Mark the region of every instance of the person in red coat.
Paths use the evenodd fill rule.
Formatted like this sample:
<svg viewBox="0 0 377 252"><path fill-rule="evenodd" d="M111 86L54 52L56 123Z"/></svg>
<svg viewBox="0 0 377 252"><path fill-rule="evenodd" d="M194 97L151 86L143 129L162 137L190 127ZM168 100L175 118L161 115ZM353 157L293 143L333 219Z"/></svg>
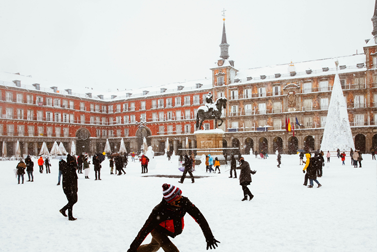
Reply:
<svg viewBox="0 0 377 252"><path fill-rule="evenodd" d="M342 165L345 165L345 159L346 155L344 151L343 153L341 153L340 157L341 155Z"/></svg>
<svg viewBox="0 0 377 252"><path fill-rule="evenodd" d="M43 173L43 167L44 161L41 155L40 158L38 160L38 164L40 169L40 173Z"/></svg>
<svg viewBox="0 0 377 252"><path fill-rule="evenodd" d="M167 236L174 237L182 233L184 226L183 218L186 213L190 214L199 225L206 239L207 245L207 250L216 248L220 242L215 239L209 226L205 218L198 208L186 197L182 196L182 191L176 186L164 183L162 186L163 190L163 199L152 211L149 217L130 246L127 252L143 252L158 251L161 247L164 251L173 252L177 252L179 251L175 245L171 241ZM152 239L149 244L140 245L149 233L151 233Z"/></svg>
<svg viewBox="0 0 377 252"><path fill-rule="evenodd" d="M149 158L147 156L143 155L142 156L140 159L142 171L142 173L148 173L148 166Z"/></svg>

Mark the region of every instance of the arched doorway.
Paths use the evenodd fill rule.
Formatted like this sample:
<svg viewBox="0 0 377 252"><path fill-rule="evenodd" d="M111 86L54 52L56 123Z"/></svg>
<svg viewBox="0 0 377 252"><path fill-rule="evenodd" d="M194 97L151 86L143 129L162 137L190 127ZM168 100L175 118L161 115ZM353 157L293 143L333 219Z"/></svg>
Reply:
<svg viewBox="0 0 377 252"><path fill-rule="evenodd" d="M222 144L223 148L223 155L228 154L226 155L230 155L231 151L230 153L229 150L225 149L227 148L227 142L224 138L223 141L223 146Z"/></svg>
<svg viewBox="0 0 377 252"><path fill-rule="evenodd" d="M283 149L283 142L282 138L278 137L275 137L273 140L273 149L274 153L277 151L279 151L279 153L282 153Z"/></svg>
<svg viewBox="0 0 377 252"><path fill-rule="evenodd" d="M83 153L88 153L90 149L90 135L91 137L89 130L85 128L81 128L77 130L76 135L77 138L76 143L76 155L80 155ZM103 149L102 150L103 152Z"/></svg>
<svg viewBox="0 0 377 252"><path fill-rule="evenodd" d="M304 147L305 151L307 149L310 151L315 150L315 142L313 137L311 136L306 136L304 140Z"/></svg>
<svg viewBox="0 0 377 252"><path fill-rule="evenodd" d="M182 149L182 141L178 141L178 146L177 147L178 151L177 149L177 155L182 155L183 153L181 149Z"/></svg>
<svg viewBox="0 0 377 252"><path fill-rule="evenodd" d="M245 141L245 154L249 155L250 153L250 149L251 151L254 147L253 144L253 140L251 138L247 138Z"/></svg>
<svg viewBox="0 0 377 252"><path fill-rule="evenodd" d="M158 155L164 155L165 151L165 147L166 147L165 141L161 140L160 142L159 140L158 146L159 144L158 149Z"/></svg>
<svg viewBox="0 0 377 252"><path fill-rule="evenodd" d="M268 153L268 142L266 138L262 137L259 140L259 153L263 152L262 151L266 153Z"/></svg>
<svg viewBox="0 0 377 252"><path fill-rule="evenodd" d="M144 138L146 138L147 144L149 146L151 146L151 139L148 137L151 136L151 132L150 129L143 125L140 125L137 131L136 130L137 146L137 153L140 153L141 149L143 145Z"/></svg>
<svg viewBox="0 0 377 252"><path fill-rule="evenodd" d="M366 148L366 139L364 135L362 134L357 134L355 137L355 146L356 150L360 150L363 153L367 153L365 152Z"/></svg>
<svg viewBox="0 0 377 252"><path fill-rule="evenodd" d="M296 154L298 150L298 140L297 138L292 136L288 140L288 153L291 154Z"/></svg>
<svg viewBox="0 0 377 252"><path fill-rule="evenodd" d="M374 150L377 150L377 134L375 134L372 138L372 148L374 148Z"/></svg>
<svg viewBox="0 0 377 252"><path fill-rule="evenodd" d="M235 137L232 141L232 146L233 148L237 148L238 149L234 149L231 151L235 154L240 155L240 143L238 139L236 138Z"/></svg>

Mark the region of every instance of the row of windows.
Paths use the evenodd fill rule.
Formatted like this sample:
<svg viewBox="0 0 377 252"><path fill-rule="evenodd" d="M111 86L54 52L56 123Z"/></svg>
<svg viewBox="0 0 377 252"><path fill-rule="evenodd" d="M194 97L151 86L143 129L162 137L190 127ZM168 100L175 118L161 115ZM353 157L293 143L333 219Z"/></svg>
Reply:
<svg viewBox="0 0 377 252"><path fill-rule="evenodd" d="M46 127L46 132L44 126L27 126L27 136L36 136L35 134L37 133L37 136L44 136L52 137L53 133L54 127ZM67 128L55 127L55 136L58 137L64 136L65 137L69 137L69 128ZM6 134L9 136L14 136L16 132L15 131L15 126L12 124L7 124L6 129L7 130ZM18 136L26 136L25 127L25 125L17 125L16 127ZM3 126L4 125L0 124L0 135L3 135Z"/></svg>
<svg viewBox="0 0 377 252"><path fill-rule="evenodd" d="M187 124L183 126L183 133L182 130L182 125L175 125L175 129L173 125L167 125L165 130L165 126L159 126L159 129L158 134L162 135L167 134L180 134L184 133L187 134L192 133L193 128L192 127L190 124ZM209 130L210 128L210 124L208 123L204 123L206 124L203 124L205 130Z"/></svg>

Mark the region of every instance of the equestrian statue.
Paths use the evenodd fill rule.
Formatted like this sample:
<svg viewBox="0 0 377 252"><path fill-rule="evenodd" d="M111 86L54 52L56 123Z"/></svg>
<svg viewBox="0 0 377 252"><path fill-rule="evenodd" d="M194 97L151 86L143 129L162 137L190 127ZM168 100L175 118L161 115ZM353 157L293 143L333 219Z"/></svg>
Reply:
<svg viewBox="0 0 377 252"><path fill-rule="evenodd" d="M212 99L213 97L211 93L212 92L209 92L206 97L206 101L205 106L203 106L199 107L197 112L196 119L196 130L198 130L202 129L202 125L204 120L209 120L214 119L215 121L215 128L222 125L223 121L221 118L222 110L226 108L227 99L225 97L221 97L217 99L215 103L213 103ZM221 120L220 124L217 124L217 120Z"/></svg>

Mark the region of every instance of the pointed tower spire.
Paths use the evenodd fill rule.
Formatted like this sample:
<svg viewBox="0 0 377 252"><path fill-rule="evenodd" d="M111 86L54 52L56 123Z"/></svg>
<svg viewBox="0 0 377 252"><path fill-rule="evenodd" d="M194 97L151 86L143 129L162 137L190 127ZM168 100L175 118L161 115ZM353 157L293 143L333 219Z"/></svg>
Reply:
<svg viewBox="0 0 377 252"><path fill-rule="evenodd" d="M221 55L219 56L223 59L228 59L229 57L228 49L229 45L230 44L227 44L226 34L225 25L225 9L223 9L223 27L222 40L220 45L221 51Z"/></svg>
<svg viewBox="0 0 377 252"><path fill-rule="evenodd" d="M373 14L373 16L371 20L372 20L373 24L373 29L372 34L374 37L376 44L377 42L377 0L375 2L374 16Z"/></svg>

